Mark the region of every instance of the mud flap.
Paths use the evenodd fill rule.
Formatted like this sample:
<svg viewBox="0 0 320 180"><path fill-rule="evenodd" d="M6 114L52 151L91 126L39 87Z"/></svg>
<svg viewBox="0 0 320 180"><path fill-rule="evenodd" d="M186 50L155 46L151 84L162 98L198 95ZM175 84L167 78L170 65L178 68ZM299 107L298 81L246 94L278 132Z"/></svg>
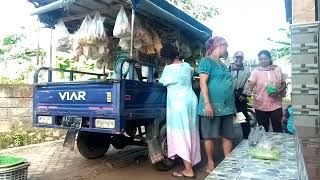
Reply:
<svg viewBox="0 0 320 180"><path fill-rule="evenodd" d="M64 139L63 147L68 148L73 151L74 151L75 142L77 134L79 131L79 129L69 129L66 134L65 141Z"/></svg>
<svg viewBox="0 0 320 180"><path fill-rule="evenodd" d="M147 127L146 125L147 145L148 143L149 156L152 163L155 164L163 160L164 158L163 152L158 139L160 122L164 119L158 118L152 122L148 123Z"/></svg>

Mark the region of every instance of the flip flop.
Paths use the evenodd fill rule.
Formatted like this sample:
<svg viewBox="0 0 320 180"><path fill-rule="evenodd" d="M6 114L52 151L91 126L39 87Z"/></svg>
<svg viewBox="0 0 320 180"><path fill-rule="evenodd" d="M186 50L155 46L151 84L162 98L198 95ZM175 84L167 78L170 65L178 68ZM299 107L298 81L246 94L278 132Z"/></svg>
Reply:
<svg viewBox="0 0 320 180"><path fill-rule="evenodd" d="M184 175L182 171L174 171L172 174L173 177L180 178L184 178Z"/></svg>
<svg viewBox="0 0 320 180"><path fill-rule="evenodd" d="M192 179L196 179L196 176L195 175L191 176L186 176L183 172L183 171L178 172L180 171L176 171L172 173L172 176L177 178Z"/></svg>
<svg viewBox="0 0 320 180"><path fill-rule="evenodd" d="M209 174L211 174L214 170L216 168L214 168L211 170L210 171L207 167L205 171L205 172Z"/></svg>
<svg viewBox="0 0 320 180"><path fill-rule="evenodd" d="M195 175L191 176L187 176L183 174L183 178L186 179L196 179L196 176Z"/></svg>
<svg viewBox="0 0 320 180"><path fill-rule="evenodd" d="M214 171L215 167L211 170L210 170L206 167L200 170L200 172L203 172L209 174L213 171Z"/></svg>

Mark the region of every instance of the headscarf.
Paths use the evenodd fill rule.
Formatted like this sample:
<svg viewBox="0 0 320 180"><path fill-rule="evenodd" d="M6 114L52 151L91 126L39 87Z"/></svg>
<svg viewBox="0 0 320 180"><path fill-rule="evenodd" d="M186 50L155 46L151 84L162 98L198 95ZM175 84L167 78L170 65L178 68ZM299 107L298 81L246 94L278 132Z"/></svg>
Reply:
<svg viewBox="0 0 320 180"><path fill-rule="evenodd" d="M213 50L220 46L221 45L227 45L227 40L226 42L225 38L218 36L214 36L216 37L211 37L211 38L207 40L205 47L206 47L206 56L208 56L212 54Z"/></svg>

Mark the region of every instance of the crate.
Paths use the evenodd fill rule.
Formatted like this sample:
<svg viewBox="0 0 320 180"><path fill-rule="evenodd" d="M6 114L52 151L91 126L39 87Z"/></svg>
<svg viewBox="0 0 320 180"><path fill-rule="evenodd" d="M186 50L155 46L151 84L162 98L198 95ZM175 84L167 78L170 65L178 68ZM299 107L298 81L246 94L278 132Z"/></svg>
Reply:
<svg viewBox="0 0 320 180"><path fill-rule="evenodd" d="M28 162L24 162L24 163L19 165L6 168L0 168L0 180L27 180L28 172L28 168L30 164Z"/></svg>

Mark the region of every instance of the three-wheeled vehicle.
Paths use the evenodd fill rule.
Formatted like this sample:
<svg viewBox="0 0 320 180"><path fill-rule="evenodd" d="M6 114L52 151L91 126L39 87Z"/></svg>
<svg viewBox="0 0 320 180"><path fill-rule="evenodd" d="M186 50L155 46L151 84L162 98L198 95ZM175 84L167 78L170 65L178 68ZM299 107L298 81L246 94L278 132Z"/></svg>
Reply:
<svg viewBox="0 0 320 180"><path fill-rule="evenodd" d="M34 78L33 123L35 127L52 128L64 128L68 129L66 140L70 142L76 141L77 148L84 157L90 159L103 157L111 144L116 148L120 149L130 145L148 146L149 152L149 157L155 168L159 170L169 170L175 163L166 156L166 88L156 81L155 72L161 73L161 68L158 64L142 62L141 58L134 55L134 35L135 18L145 19L160 35L162 41L173 44L183 36L189 42L197 42L202 45L211 35L212 31L174 6L164 0L29 0L37 7L33 15L38 15L41 22L50 28L54 28L59 19L63 19L69 31L76 31L85 15L98 10L106 19L104 23L108 35L112 34L113 26L121 5L125 7L126 12L131 14L131 34L129 56L114 57L115 66L113 70L116 75L111 78L103 79L106 74L100 74L43 67L36 70ZM52 74L56 71L69 73L70 82L53 82ZM96 76L96 80L80 81L74 81L74 76L79 73ZM48 80L40 83L39 74L44 71L48 72ZM141 69L138 68L142 66L148 67L147 76L144 80L141 76ZM128 73L124 77L124 64L128 65L127 69ZM165 157L159 162L153 160L160 156Z"/></svg>

